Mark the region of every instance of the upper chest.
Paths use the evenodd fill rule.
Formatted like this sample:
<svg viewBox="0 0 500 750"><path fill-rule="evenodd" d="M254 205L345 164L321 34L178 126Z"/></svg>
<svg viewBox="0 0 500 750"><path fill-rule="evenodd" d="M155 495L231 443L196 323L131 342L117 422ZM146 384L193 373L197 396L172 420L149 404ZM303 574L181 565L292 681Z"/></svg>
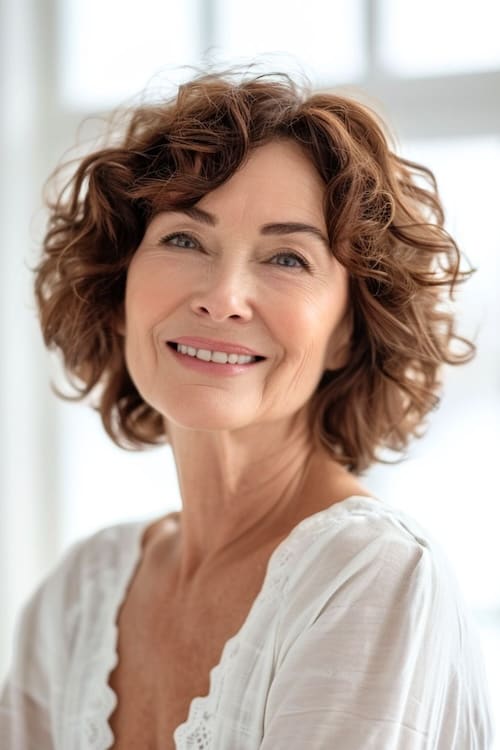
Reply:
<svg viewBox="0 0 500 750"><path fill-rule="evenodd" d="M143 569L134 579L117 617L118 635L118 662L109 679L109 684L116 694L118 704L108 723L115 737L114 750L131 750L138 747L145 750L174 750L173 733L177 726L186 721L193 698L209 694L210 670L219 663L225 643L240 630L262 585L266 565L255 565L245 571L239 571L236 581L231 575L214 581L196 594L187 598L173 596L152 586Z"/></svg>

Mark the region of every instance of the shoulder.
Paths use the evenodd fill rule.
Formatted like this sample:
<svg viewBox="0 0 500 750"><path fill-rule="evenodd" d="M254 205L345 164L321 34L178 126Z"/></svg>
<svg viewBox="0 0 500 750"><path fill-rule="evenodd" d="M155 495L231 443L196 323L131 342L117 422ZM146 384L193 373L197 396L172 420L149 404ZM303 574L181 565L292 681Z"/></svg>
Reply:
<svg viewBox="0 0 500 750"><path fill-rule="evenodd" d="M32 592L20 611L16 636L16 647L28 654L29 650L25 644L36 644L38 654L43 653L43 644L51 649L51 644L69 642L83 611L90 610L98 604L98 598L115 589L132 570L139 555L142 532L146 522L133 522L110 526L88 535L70 544L55 564Z"/></svg>
<svg viewBox="0 0 500 750"><path fill-rule="evenodd" d="M135 558L139 552L142 534L146 527L146 523L142 521L117 524L103 528L88 535L70 544L39 586L39 591L46 593L53 592L63 596L66 605L70 605L78 592L80 586L85 586L86 581L110 573L118 576L125 566Z"/></svg>
<svg viewBox="0 0 500 750"><path fill-rule="evenodd" d="M38 742L48 727L49 715L58 716L60 700L69 688L71 675L75 664L89 664L100 648L104 649L111 640L114 618L110 616L138 556L143 522L113 526L94 533L70 545L26 601L18 616L9 671L1 692L0 732L31 732ZM109 628L104 627L109 618Z"/></svg>
<svg viewBox="0 0 500 750"><path fill-rule="evenodd" d="M282 588L284 617L298 623L299 628L309 626L328 605L339 611L343 608L362 608L367 614L370 609L406 609L423 614L432 612L432 602L442 609L452 609L461 598L453 572L440 546L415 519L396 508L370 498L352 497L308 518L293 531L280 552L287 558L286 579ZM300 612L300 625L295 616Z"/></svg>
<svg viewBox="0 0 500 750"><path fill-rule="evenodd" d="M276 728L270 724L270 741L289 727L294 715L307 716L309 711L320 718L319 704L325 718L320 733L327 725L329 744L344 744L349 737L353 746L393 747L430 741L433 748L486 747L482 740L491 734L483 661L474 624L463 601L453 573L439 545L414 519L397 509L368 499L352 498L305 520L291 535L274 562L276 571L282 570L281 596L274 650L276 676L268 706Z"/></svg>
<svg viewBox="0 0 500 750"><path fill-rule="evenodd" d="M350 568L363 568L372 563L384 561L395 566L416 563L429 552L434 556L441 558L441 550L431 534L422 528L416 520L398 509L371 498L363 497L351 497L307 518L292 531L286 545L299 564L298 570L305 566L321 563L338 571L345 564L350 564Z"/></svg>

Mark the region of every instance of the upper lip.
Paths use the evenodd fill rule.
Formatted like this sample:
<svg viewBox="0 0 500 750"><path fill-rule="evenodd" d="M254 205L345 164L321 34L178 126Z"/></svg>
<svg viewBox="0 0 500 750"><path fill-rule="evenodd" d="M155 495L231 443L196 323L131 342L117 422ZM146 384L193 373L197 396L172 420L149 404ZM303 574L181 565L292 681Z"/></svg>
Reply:
<svg viewBox="0 0 500 750"><path fill-rule="evenodd" d="M217 351L227 353L244 354L254 356L264 356L257 352L240 344L223 341L207 338L191 336L182 336L171 340L170 343L175 343L187 345L199 349L205 349L211 351Z"/></svg>

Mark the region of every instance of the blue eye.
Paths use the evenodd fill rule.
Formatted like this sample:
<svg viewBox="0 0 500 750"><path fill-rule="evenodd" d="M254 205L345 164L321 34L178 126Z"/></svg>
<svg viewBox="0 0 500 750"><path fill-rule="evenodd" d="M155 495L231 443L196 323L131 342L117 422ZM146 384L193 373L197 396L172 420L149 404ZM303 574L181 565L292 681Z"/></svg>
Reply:
<svg viewBox="0 0 500 750"><path fill-rule="evenodd" d="M273 256L273 260L276 261L274 264L279 265L286 268L300 268L309 269L310 267L309 263L300 255L296 253L288 252L277 253L277 254Z"/></svg>
<svg viewBox="0 0 500 750"><path fill-rule="evenodd" d="M189 234L181 232L173 233L161 238L160 243L163 244L174 244L174 246L184 249L193 249L197 245L197 241L192 238ZM190 242L194 244L190 247L185 244L178 244L173 242L173 240L179 238L180 238L182 243L186 242Z"/></svg>

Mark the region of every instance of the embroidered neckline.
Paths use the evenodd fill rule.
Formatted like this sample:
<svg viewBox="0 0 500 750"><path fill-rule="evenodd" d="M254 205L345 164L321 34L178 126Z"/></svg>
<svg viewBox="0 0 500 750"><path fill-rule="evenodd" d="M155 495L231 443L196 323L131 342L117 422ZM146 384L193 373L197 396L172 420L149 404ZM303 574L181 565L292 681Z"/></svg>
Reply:
<svg viewBox="0 0 500 750"><path fill-rule="evenodd" d="M173 737L177 749L195 747L199 750L209 750L211 746L211 727L228 664L238 653L241 637L258 610L270 597L274 602L285 591L288 578L285 574L289 562L297 551L301 535L306 531L320 532L331 520L332 515L338 515L339 523L345 516L346 512L364 511L376 509L379 514L390 507L373 497L353 495L303 519L291 531L277 546L269 558L262 586L250 609L247 617L237 633L226 641L219 661L209 672L209 692L203 696L195 696L191 701L186 720L176 727ZM109 721L118 701L115 691L109 685L110 676L118 663L118 615L135 572L141 561L142 541L144 531L155 519L128 524L136 540L131 546L133 550L118 584L114 581L116 596L110 597L106 586L107 606L103 608L103 627L105 635L96 658L97 664L92 704L93 714L84 718L88 747L94 750L110 750L115 740Z"/></svg>
<svg viewBox="0 0 500 750"><path fill-rule="evenodd" d="M145 521L126 523L131 539L127 539L125 545L117 551L118 562L117 566L118 572L112 567L98 573L89 583L90 587L98 585L102 592L100 599L102 606L98 614L102 626L94 629L100 637L93 651L92 663L90 667L94 667L94 676L91 682L91 695L90 712L83 716L83 731L89 750L108 750L114 744L114 736L109 723L110 718L118 703L116 694L109 684L110 675L118 663L118 614L141 558L142 537L147 526L151 523L151 518ZM120 575L121 563L124 557L126 562Z"/></svg>

